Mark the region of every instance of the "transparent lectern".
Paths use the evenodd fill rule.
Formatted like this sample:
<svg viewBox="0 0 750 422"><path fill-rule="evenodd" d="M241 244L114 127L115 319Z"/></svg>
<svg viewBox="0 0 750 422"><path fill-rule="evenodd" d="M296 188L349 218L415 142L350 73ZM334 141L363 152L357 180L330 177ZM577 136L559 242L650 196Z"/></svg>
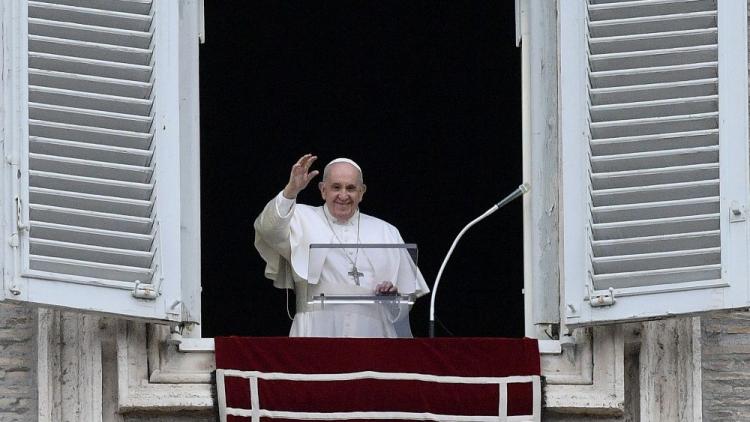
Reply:
<svg viewBox="0 0 750 422"><path fill-rule="evenodd" d="M415 299L420 274L417 266L418 252L416 244L410 243L380 244L360 243L356 244L311 244L308 263L307 306L312 310L325 310L361 313L393 325L397 337L412 337L409 325L409 310ZM390 281L397 289L394 293L376 293L376 285Z"/></svg>

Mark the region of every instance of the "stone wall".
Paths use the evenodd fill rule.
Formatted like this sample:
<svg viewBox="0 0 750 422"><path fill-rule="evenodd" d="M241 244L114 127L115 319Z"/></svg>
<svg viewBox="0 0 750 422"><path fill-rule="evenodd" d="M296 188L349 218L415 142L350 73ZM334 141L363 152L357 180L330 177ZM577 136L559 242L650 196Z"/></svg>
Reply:
<svg viewBox="0 0 750 422"><path fill-rule="evenodd" d="M35 308L0 303L0 421L77 420L76 416L87 415L97 420L117 422L148 422L152 421L187 422L208 422L216 419L211 411L137 412L121 415L116 414L117 386L115 338L117 321L58 311L41 311ZM750 313L728 313L701 317L702 387L703 421L750 420ZM645 372L641 341L626 344L625 363L625 393L624 414L618 417L570 415L546 413L545 420L561 421L586 420L605 422L643 420L642 385ZM666 323L652 322L645 325L658 327L661 334L654 336L653 346L665 351L671 330L660 326ZM47 357L46 376L50 382L38 389L36 384L40 347ZM128 337L127 343L143 354L145 350L135 338ZM100 397L99 407L90 409L80 407L81 402L96 403L94 395ZM686 349L669 358L675 361L687 362ZM44 342L37 342L39 332L46 333ZM671 385L652 377L653 384ZM129 323L136 331L141 333L140 324ZM685 381L676 377L673 381L681 385ZM137 372L146 370L141 363ZM36 397L46 397L41 404ZM91 398L78 400L90 393ZM671 347L679 352L682 347Z"/></svg>
<svg viewBox="0 0 750 422"><path fill-rule="evenodd" d="M216 420L214 409L210 406L211 400L207 395L208 384L187 384L179 378L195 379L194 372L181 373L165 364L160 367L163 379L176 378L177 384L150 384L149 379L149 366L159 366L159 353L147 347L147 325L87 314L42 309L34 307L0 303L0 422L65 422L70 421L133 422L210 422ZM118 405L138 406L137 410L122 414L118 413ZM208 376L209 368L202 358L198 375ZM136 357L120 362L128 350ZM130 391L131 397L121 401L122 391ZM194 395L202 399L197 406L191 399ZM177 356L173 361L180 363L185 360L185 356ZM155 353L154 364L145 357ZM129 327L128 335L123 335L123 327ZM159 406L168 400L170 406Z"/></svg>
<svg viewBox="0 0 750 422"><path fill-rule="evenodd" d="M37 408L36 390L34 384L34 376L36 363L34 341L35 313L28 307L6 304L0 304L0 421L8 422L36 420Z"/></svg>
<svg viewBox="0 0 750 422"><path fill-rule="evenodd" d="M640 389L639 376L640 372L639 363L640 343L630 343L625 345L624 358L624 390L625 394L622 415L614 416L591 414L584 415L580 414L569 414L554 412L544 409L542 420L546 422L576 422L584 420L591 422L634 422L639 421L640 411Z"/></svg>
<svg viewBox="0 0 750 422"><path fill-rule="evenodd" d="M702 367L703 389L703 421L727 421L750 420L750 313L744 312L727 313L702 317Z"/></svg>

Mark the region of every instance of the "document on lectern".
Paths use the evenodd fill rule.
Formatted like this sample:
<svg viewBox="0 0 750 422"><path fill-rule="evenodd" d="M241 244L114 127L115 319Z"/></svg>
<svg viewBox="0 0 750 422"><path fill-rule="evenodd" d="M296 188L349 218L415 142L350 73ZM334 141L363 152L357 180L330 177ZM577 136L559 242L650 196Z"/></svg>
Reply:
<svg viewBox="0 0 750 422"><path fill-rule="evenodd" d="M414 304L418 275L417 263L418 251L416 244L410 243L384 244L344 244L311 244L308 265L308 305L330 306L358 304L364 305L397 307ZM397 289L391 293L376 293L376 287L383 283L392 283Z"/></svg>

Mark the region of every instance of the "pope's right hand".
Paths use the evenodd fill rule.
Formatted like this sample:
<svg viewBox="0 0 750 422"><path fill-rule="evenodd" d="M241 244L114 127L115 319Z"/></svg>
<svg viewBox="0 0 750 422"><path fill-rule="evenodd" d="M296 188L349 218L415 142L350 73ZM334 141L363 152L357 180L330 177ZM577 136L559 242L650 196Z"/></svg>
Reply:
<svg viewBox="0 0 750 422"><path fill-rule="evenodd" d="M319 174L319 170L308 171L317 158L318 157L311 154L304 154L292 167L289 180L283 191L284 198L292 199L296 198L299 193L304 190L312 179Z"/></svg>

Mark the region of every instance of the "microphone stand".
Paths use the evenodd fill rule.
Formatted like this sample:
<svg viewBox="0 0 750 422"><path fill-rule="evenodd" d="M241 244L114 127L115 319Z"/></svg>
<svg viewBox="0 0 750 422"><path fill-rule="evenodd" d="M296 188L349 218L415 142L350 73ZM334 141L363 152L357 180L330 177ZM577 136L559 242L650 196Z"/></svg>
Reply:
<svg viewBox="0 0 750 422"><path fill-rule="evenodd" d="M446 265L458 242L468 229L495 212L510 202L528 192L530 188L528 182L520 185L517 189L486 211L481 215L466 225L459 233L455 239L441 265L434 284L431 296L429 321L428 330L430 339L435 337L435 303L438 289L442 274Z"/></svg>

